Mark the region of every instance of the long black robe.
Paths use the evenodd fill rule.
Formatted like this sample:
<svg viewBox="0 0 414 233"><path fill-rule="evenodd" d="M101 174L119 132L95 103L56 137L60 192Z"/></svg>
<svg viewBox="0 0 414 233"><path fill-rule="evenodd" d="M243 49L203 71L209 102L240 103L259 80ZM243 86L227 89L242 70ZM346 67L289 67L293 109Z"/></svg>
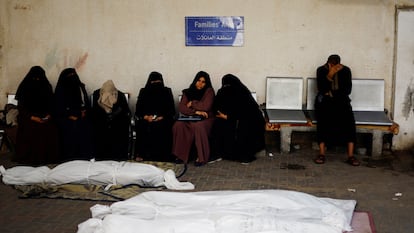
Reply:
<svg viewBox="0 0 414 233"><path fill-rule="evenodd" d="M58 145L56 124L52 116L53 108L53 92L52 87L47 78L43 69L39 66L33 66L19 86L15 97L18 102L17 106L19 113L17 117L18 121L16 153L15 161L29 165L44 165L58 162ZM38 122L32 120L31 117L48 118Z"/></svg>
<svg viewBox="0 0 414 233"><path fill-rule="evenodd" d="M136 105L135 120L136 133L135 154L145 160L160 161L173 161L174 158L171 153L172 141L172 126L174 122L175 110L174 97L173 99L172 91L169 87L165 87L160 73L152 73L145 88L140 89ZM149 122L143 119L145 115L156 115L163 118L162 120ZM154 81L159 79L160 83L151 84L151 81Z"/></svg>
<svg viewBox="0 0 414 233"><path fill-rule="evenodd" d="M227 115L227 120L217 117L212 129L212 149L213 157L220 157L224 159L240 161L241 162L250 162L256 159L255 154L265 148L265 141L264 137L265 129L265 121L262 112L246 86L240 82L238 78L230 74L223 77L223 85L218 91L215 100L214 109Z"/></svg>
<svg viewBox="0 0 414 233"><path fill-rule="evenodd" d="M333 89L333 83L326 78L329 71L328 67L326 64L317 68L317 80L318 94L315 101L315 107L317 123L317 139L319 143L324 142L331 145L337 145L350 142L356 142L356 129L354 116L349 96L352 90L352 75L349 67L345 66L337 73L337 83Z"/></svg>
<svg viewBox="0 0 414 233"><path fill-rule="evenodd" d="M80 80L79 77L74 68L66 68L61 73L55 89L55 105L56 117L58 124L61 154L63 161L67 161L77 159L89 159L93 158L93 145L91 127L91 123L89 118L90 110L90 105L89 98L84 85ZM74 117L77 119L70 119Z"/></svg>
<svg viewBox="0 0 414 233"><path fill-rule="evenodd" d="M130 124L131 119L130 116L130 112L127 100L124 93L118 90L118 95L117 102L113 105L111 113L106 113L104 109L99 106L98 101L100 94L100 89L94 91L93 96L92 118L93 134L95 149L94 151L95 159L100 160L111 160L124 161L129 159Z"/></svg>

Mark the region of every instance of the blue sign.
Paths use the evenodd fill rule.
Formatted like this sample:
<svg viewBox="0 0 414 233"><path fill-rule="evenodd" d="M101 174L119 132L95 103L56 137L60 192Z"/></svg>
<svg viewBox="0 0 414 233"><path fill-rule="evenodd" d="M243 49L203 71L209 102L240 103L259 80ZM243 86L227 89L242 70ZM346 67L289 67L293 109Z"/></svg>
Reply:
<svg viewBox="0 0 414 233"><path fill-rule="evenodd" d="M230 16L216 17L212 16L210 17L185 17L186 46L243 46L244 40L244 16Z"/></svg>

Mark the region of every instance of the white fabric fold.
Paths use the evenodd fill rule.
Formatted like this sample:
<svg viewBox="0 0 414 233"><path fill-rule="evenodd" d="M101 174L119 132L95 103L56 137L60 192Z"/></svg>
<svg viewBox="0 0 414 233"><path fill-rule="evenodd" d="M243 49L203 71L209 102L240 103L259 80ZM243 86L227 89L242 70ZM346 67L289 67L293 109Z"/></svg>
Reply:
<svg viewBox="0 0 414 233"><path fill-rule="evenodd" d="M168 189L173 190L193 190L195 187L192 183L188 182L179 182L176 177L174 171L173 171L170 169L164 173L164 184Z"/></svg>
<svg viewBox="0 0 414 233"><path fill-rule="evenodd" d="M99 214L100 225L91 231L84 230L90 219L80 224L77 233L120 232L136 232L138 225L140 232L150 232L154 233L163 232L188 233L196 232L201 233L285 233L307 233L311 232L326 233L340 233L353 230L350 225L353 212L356 204L356 200L346 200L316 197L305 193L283 190L249 190L245 191L214 191L181 193L183 192L167 192L153 191L140 194L127 200L114 203L109 206L110 211L105 209L105 215Z"/></svg>
<svg viewBox="0 0 414 233"><path fill-rule="evenodd" d="M40 184L44 183L48 173L50 172L50 168L49 168L45 166L37 167L23 166L19 166L7 169L5 169L2 165L0 171L1 172L3 183L10 185L19 185L36 184Z"/></svg>
<svg viewBox="0 0 414 233"><path fill-rule="evenodd" d="M124 185L136 184L145 187L160 187L164 186L176 190L187 190L194 189L194 185L188 182L179 182L175 176L175 173L171 170L164 171L164 170L152 165L132 162L104 161L93 161L75 160L69 162L63 163L50 170L47 166L37 167L19 166L7 169L2 166L0 170L4 183L11 185L27 185L44 183L52 185L73 184L85 184L106 185L107 188L113 185Z"/></svg>

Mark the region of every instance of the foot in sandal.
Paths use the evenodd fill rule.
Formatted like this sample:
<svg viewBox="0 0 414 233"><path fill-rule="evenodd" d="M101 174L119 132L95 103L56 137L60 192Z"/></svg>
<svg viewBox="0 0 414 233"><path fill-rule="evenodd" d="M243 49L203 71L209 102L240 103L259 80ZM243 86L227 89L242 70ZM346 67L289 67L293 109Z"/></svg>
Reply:
<svg viewBox="0 0 414 233"><path fill-rule="evenodd" d="M326 160L326 159L325 155L324 155L321 154L317 156L313 161L317 164L324 164Z"/></svg>
<svg viewBox="0 0 414 233"><path fill-rule="evenodd" d="M348 156L347 160L345 162L353 166L359 166L360 164L360 163L356 157L354 156Z"/></svg>

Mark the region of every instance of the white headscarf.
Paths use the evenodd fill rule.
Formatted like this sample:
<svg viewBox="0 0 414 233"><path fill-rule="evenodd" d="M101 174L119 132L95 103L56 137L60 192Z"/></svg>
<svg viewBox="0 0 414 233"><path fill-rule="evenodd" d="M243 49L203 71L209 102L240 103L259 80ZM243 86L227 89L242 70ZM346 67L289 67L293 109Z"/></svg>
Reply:
<svg viewBox="0 0 414 233"><path fill-rule="evenodd" d="M100 90L100 96L98 100L98 105L104 109L106 113L111 113L112 111L113 105L117 103L118 93L118 91L115 86L112 80L107 80L103 85Z"/></svg>

